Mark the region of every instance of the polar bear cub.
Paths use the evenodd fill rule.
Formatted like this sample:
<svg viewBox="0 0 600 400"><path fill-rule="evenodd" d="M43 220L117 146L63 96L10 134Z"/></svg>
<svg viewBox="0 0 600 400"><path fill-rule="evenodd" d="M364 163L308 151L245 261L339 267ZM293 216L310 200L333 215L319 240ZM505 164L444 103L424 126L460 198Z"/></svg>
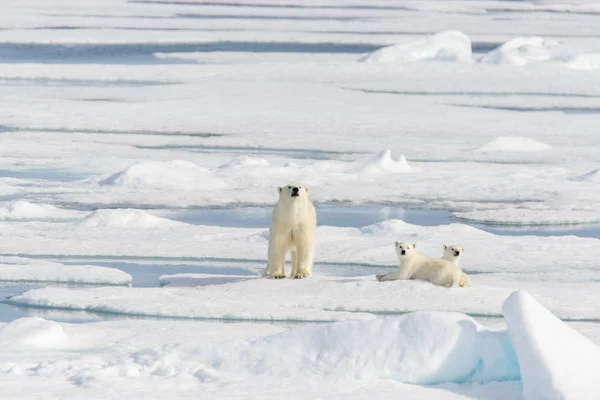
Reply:
<svg viewBox="0 0 600 400"><path fill-rule="evenodd" d="M313 264L315 243L315 233L317 222L316 211L314 206L308 198L309 188L293 184L278 188L279 194L278 202L273 211L269 230L268 261L263 275L278 279L285 278L284 264L286 254L290 251L292 268L290 276L294 278L304 278L310 276Z"/></svg>
<svg viewBox="0 0 600 400"><path fill-rule="evenodd" d="M430 258L418 253L415 249L416 245L405 242L401 242L395 241L395 248L400 264L398 270L384 275L377 275L377 280L381 281L402 280L419 279L426 280L436 285L447 287L458 287L462 272L458 267L449 261L436 258Z"/></svg>
<svg viewBox="0 0 600 400"><path fill-rule="evenodd" d="M460 259L464 253L464 248L458 245L452 244L450 245L444 245L444 253L442 259L446 260L452 263L457 267L459 267L459 263ZM459 287L467 288L471 286L470 281L467 275L463 271L459 283Z"/></svg>

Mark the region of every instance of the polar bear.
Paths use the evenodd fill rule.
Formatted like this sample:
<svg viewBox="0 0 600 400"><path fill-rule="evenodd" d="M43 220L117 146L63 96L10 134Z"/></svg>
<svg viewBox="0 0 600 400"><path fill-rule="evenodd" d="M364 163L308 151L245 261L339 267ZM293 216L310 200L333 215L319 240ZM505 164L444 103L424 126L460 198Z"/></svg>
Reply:
<svg viewBox="0 0 600 400"><path fill-rule="evenodd" d="M269 229L268 262L263 275L277 279L285 278L284 266L286 253L290 251L292 268L290 276L297 279L310 276L314 257L315 235L317 220L315 207L308 198L309 188L295 184L291 184L284 187L279 187L279 198L272 215L271 224Z"/></svg>
<svg viewBox="0 0 600 400"><path fill-rule="evenodd" d="M419 279L426 280L436 285L447 287L458 287L462 272L457 266L450 262L445 260L427 257L419 253L415 250L416 244L412 244L405 242L401 242L395 241L395 248L400 264L398 270L384 275L376 275L378 281L402 280Z"/></svg>
<svg viewBox="0 0 600 400"><path fill-rule="evenodd" d="M444 245L444 251L442 259L446 260L452 263L459 268L459 263L460 259L464 253L464 248L458 245L452 244L450 245ZM459 287L467 288L471 286L470 281L467 275L463 271L459 283Z"/></svg>

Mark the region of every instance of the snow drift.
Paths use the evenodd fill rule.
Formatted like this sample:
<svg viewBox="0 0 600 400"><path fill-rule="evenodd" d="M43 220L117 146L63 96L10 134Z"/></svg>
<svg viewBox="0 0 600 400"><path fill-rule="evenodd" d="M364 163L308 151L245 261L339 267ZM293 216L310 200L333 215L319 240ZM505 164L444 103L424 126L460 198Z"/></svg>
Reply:
<svg viewBox="0 0 600 400"><path fill-rule="evenodd" d="M404 155L401 155L399 160L393 160L390 149L386 149L357 167L350 170L347 172L362 174L374 174L388 172L395 173L412 171Z"/></svg>
<svg viewBox="0 0 600 400"><path fill-rule="evenodd" d="M56 207L49 204L39 203L33 203L23 200L19 200L8 203L5 207L0 207L0 220L16 220L39 219L65 219L76 218L80 216L82 212L72 210L68 210Z"/></svg>
<svg viewBox="0 0 600 400"><path fill-rule="evenodd" d="M497 48L484 55L479 61L480 63L495 64L524 65L530 62L537 61L545 61L551 59L552 55L548 49L557 45L559 42L538 37L519 37L506 42Z"/></svg>
<svg viewBox="0 0 600 400"><path fill-rule="evenodd" d="M115 227L118 228L167 228L186 224L165 218L158 217L141 210L133 209L101 209L91 213L81 221L81 226L88 228Z"/></svg>
<svg viewBox="0 0 600 400"><path fill-rule="evenodd" d="M47 349L64 347L67 344L68 338L61 324L36 317L30 318L22 318L14 321L0 328L0 342L5 343L11 343L11 346L24 347L43 348Z"/></svg>
<svg viewBox="0 0 600 400"><path fill-rule="evenodd" d="M553 146L525 137L497 137L485 145L475 150L478 152L492 153L493 152L535 152L551 150Z"/></svg>
<svg viewBox="0 0 600 400"><path fill-rule="evenodd" d="M572 328L564 323L536 301L533 297L523 292L513 292L503 305L503 312L507 322L509 334L518 358L523 388L523 393L526 400L552 400L556 399L573 400L591 400L600 398L600 381L597 374L600 369L600 347L585 338Z"/></svg>
<svg viewBox="0 0 600 400"><path fill-rule="evenodd" d="M102 186L111 186L132 189L163 189L167 188L176 189L211 189L220 188L224 186L221 180L215 177L209 169L201 167L191 162L179 160L174 160L166 162L143 162L132 165L124 170L113 174L97 182Z"/></svg>
<svg viewBox="0 0 600 400"><path fill-rule="evenodd" d="M444 31L422 39L411 40L407 42L385 47L379 49L363 57L358 61L383 63L390 62L408 62L424 60L431 60L452 61L467 62L471 61L472 55L471 39L463 33L456 31Z"/></svg>

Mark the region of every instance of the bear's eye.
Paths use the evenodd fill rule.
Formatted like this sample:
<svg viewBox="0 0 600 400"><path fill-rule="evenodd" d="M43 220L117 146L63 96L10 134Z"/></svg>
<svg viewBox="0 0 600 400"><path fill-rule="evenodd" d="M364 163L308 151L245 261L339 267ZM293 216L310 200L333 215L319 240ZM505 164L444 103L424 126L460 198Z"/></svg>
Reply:
<svg viewBox="0 0 600 400"><path fill-rule="evenodd" d="M288 188L291 188L291 186L288 186Z"/></svg>

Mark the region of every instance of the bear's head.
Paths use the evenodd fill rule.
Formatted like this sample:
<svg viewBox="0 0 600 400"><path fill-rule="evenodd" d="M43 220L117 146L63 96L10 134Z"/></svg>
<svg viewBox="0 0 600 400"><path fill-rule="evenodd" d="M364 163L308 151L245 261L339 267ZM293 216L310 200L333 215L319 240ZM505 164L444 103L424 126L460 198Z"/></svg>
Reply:
<svg viewBox="0 0 600 400"><path fill-rule="evenodd" d="M444 245L444 254L443 258L450 261L454 261L460 259L464 252L464 248L458 245L452 244L450 245Z"/></svg>
<svg viewBox="0 0 600 400"><path fill-rule="evenodd" d="M416 244L412 244L407 242L403 242L395 241L395 250L399 258L403 258L408 256L414 253L416 248Z"/></svg>
<svg viewBox="0 0 600 400"><path fill-rule="evenodd" d="M299 200L303 200L308 198L308 194L310 189L307 187L296 184L289 184L286 186L280 187L278 188L280 200L290 200L294 201Z"/></svg>

